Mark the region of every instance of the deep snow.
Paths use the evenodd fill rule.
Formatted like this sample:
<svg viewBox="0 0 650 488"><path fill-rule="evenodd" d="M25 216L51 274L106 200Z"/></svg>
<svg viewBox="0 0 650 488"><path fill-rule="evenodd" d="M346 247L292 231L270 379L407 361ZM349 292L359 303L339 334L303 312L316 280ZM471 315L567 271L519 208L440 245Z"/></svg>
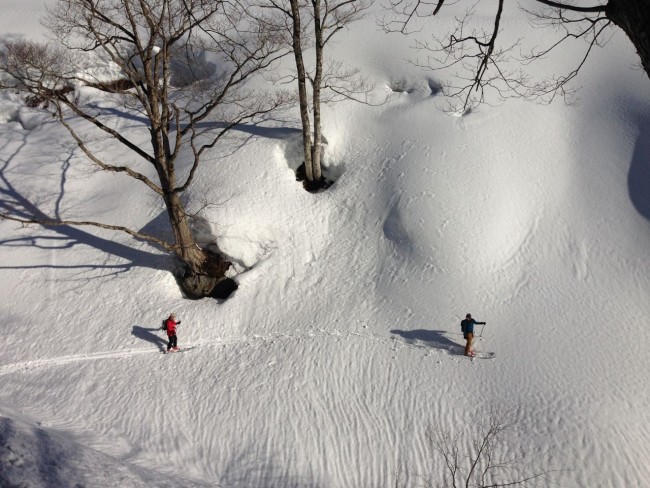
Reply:
<svg viewBox="0 0 650 488"><path fill-rule="evenodd" d="M326 109L327 165L339 180L326 192L310 195L295 181L297 112L285 114L289 122L241 127L202 169L190 193L195 204L212 201L199 231L217 237L220 248L236 262L238 291L226 302L184 300L170 272L171 259L154 248L121 235L93 229L22 227L0 221L3 355L0 359L0 476L5 486L70 486L375 487L392 486L400 471L438 477L423 433L431 423L456 432L469 431L490 408L517 408L521 419L507 449L557 471L552 477L563 487L650 487L648 389L644 376L650 308L650 82L643 72L629 68L636 61L634 50L621 33L592 55L581 78L580 104L539 105L515 100L458 118L444 113L442 96L431 91L438 79L406 62L412 39L378 33L372 17L341 33L334 53L357 66L375 83L375 96L391 95L380 107L343 102ZM1 197L69 218L86 217L161 233L167 232L163 205L134 182L90 171L62 128L22 107L16 95L5 94L0 109ZM3 2L0 34L40 37L41 1ZM487 323L476 349L496 352L496 359L471 361L459 355L462 342L458 321L468 312ZM184 354L164 356L160 320L173 310L182 321L178 342L199 347ZM519 13L508 19L508 29L529 32ZM103 151L118 160L125 154L107 140ZM569 65L578 51L564 50L558 63Z"/></svg>

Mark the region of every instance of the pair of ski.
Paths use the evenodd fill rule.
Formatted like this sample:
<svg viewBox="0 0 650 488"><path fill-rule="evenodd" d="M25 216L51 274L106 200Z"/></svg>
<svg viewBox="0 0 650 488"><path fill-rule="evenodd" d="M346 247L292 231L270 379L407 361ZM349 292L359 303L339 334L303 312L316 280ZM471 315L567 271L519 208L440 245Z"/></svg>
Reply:
<svg viewBox="0 0 650 488"><path fill-rule="evenodd" d="M183 347L179 347L168 350L164 350L162 354L169 354L183 352L190 350L196 347L197 346L187 346Z"/></svg>
<svg viewBox="0 0 650 488"><path fill-rule="evenodd" d="M465 355L463 349L463 356L467 357L472 360L477 359L491 359L496 357L496 354L493 352L474 352L473 354L469 355Z"/></svg>

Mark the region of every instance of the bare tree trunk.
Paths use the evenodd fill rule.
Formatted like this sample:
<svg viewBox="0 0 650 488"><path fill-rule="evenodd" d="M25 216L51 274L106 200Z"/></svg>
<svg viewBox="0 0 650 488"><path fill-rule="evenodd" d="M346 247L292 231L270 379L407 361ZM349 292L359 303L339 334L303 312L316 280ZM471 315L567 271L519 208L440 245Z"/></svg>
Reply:
<svg viewBox="0 0 650 488"><path fill-rule="evenodd" d="M205 274L205 266L207 258L206 252L198 246L191 231L187 214L179 192L176 191L177 181L175 169L175 156L170 145L169 132L169 122L172 118L169 108L168 103L160 103L157 91L150 89L151 104L148 116L151 123L151 139L154 155L154 165L157 170L163 192L163 196L174 238L176 248L175 255L183 264L186 269L185 274L198 275ZM163 68L162 73L163 79L168 80L169 60L163 51L163 56L156 56L156 64L162 60ZM158 71L145 69L149 86L154 87L158 84ZM184 291L192 296L198 293L191 284L183 284ZM167 86L163 83L161 89L160 98L166 102L168 98Z"/></svg>
<svg viewBox="0 0 650 488"><path fill-rule="evenodd" d="M158 109L154 107L150 119L152 123L152 144L155 156L155 166L157 170L163 191L163 198L167 211L174 239L175 257L184 265L179 277L179 284L187 296L191 298L201 298L210 295L218 282L224 278L224 274L230 264L221 256L210 253L198 245L191 230L189 218L181 198L181 193L176 190L177 182L175 168L175 159L169 141L169 128L167 123L160 124ZM170 120L169 113L165 113L166 108L163 104L163 120Z"/></svg>
<svg viewBox="0 0 650 488"><path fill-rule="evenodd" d="M167 210L175 240L175 243L178 248L176 252L177 257L194 273L201 273L206 260L206 253L196 243L191 231L185 211L179 195L177 193L173 193L164 197Z"/></svg>
<svg viewBox="0 0 650 488"><path fill-rule="evenodd" d="M640 58L643 69L650 78L650 0L634 0L614 1L610 0L607 6L606 14L608 18L624 31L635 47Z"/></svg>
<svg viewBox="0 0 650 488"><path fill-rule="evenodd" d="M321 166L322 144L321 111L321 95L323 64L323 56L324 46L322 25L321 18L321 0L312 0L313 4L314 20L314 26L316 46L316 65L313 83L313 89L314 131L314 144L312 148L313 181L320 183L322 176Z"/></svg>
<svg viewBox="0 0 650 488"><path fill-rule="evenodd" d="M292 39L293 49L297 70L298 79L299 99L300 112L303 131L303 149L306 178L310 182L314 180L312 153L312 148L311 129L309 115L308 97L306 83L306 74L303 57L301 37L302 34L300 17L299 0L290 0L293 25L293 32Z"/></svg>
<svg viewBox="0 0 650 488"><path fill-rule="evenodd" d="M271 2L272 8L278 10L283 17L277 28L291 32L293 50L296 62L299 91L299 102L303 133L303 147L306 181L303 186L309 191L317 191L327 186L322 174L323 140L322 131L321 110L324 94L330 93L335 95L330 101L337 97L354 99L355 90L353 78L357 71L346 72L337 68L325 72L324 55L325 46L337 32L361 17L363 12L370 6L372 0L286 0L285 0L281 2ZM307 72L303 59L305 44L311 45L313 41L315 50L315 67ZM308 27L301 27L301 10L308 22ZM307 90L306 80L310 80L312 92L310 100ZM290 17L292 22L289 27L285 19ZM309 109L313 110L313 120L310 119ZM333 85L328 85L328 79L334 79ZM290 11L287 7L286 1L290 3ZM313 21L313 34L311 31Z"/></svg>
<svg viewBox="0 0 650 488"><path fill-rule="evenodd" d="M182 272L177 274L179 284L188 298L200 298L211 296L218 283L225 279L225 273L230 266L229 262L220 255L202 248L197 243L192 233L187 215L179 193L173 192L165 195L164 199L175 240L174 253L183 266Z"/></svg>

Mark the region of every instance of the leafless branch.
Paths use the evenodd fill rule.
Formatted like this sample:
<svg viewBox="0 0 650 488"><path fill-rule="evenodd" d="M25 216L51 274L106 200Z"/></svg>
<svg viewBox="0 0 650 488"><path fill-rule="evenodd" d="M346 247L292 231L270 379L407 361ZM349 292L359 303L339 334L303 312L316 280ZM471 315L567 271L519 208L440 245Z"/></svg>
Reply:
<svg viewBox="0 0 650 488"><path fill-rule="evenodd" d="M173 251L194 275L203 274L208 254L197 246L192 235L181 194L189 188L207 151L215 147L234 126L266 115L277 106L282 97L260 96L244 88L251 77L268 69L289 51L281 34L246 10L253 4L247 0L100 0L67 0L58 2L48 12L46 24L60 49L28 43L13 46L6 42L0 53L0 71L6 75L0 86L23 91L57 118L89 161L102 170L123 174L142 182L164 200L176 244L164 248ZM111 73L118 71L124 89L105 98L106 104L85 103L86 97L78 97L81 86L107 87L106 72L93 72L89 66L90 55L104 63ZM136 160L128 165L109 160L95 148L92 140L99 134L119 144ZM125 115L135 120L140 132L148 135L148 143L134 142L132 134L114 121L123 106ZM61 220L36 220L47 225L96 225L96 222ZM193 155L189 169L177 164L187 146ZM143 160L155 173L155 177L137 167ZM104 226L111 229L130 232L119 226ZM223 269L223 259L217 267Z"/></svg>
<svg viewBox="0 0 650 488"><path fill-rule="evenodd" d="M563 34L549 46L534 49L528 54L516 56L514 49L519 46L519 42L504 47L499 45L499 36L505 1L499 0L494 14L491 28L487 31L473 26L474 14L472 9L468 10L463 17L457 18L455 30L445 38L435 38L430 42L419 40L415 46L429 54L426 62L416 61L416 65L438 70L445 69L455 81L443 83L443 93L453 99L458 100L458 104L452 104L452 112L463 113L483 103L515 97L541 101L547 103L559 95L567 102L571 102L575 90L568 87L569 82L576 78L586 61L594 46L602 45L607 39L606 31L613 24L606 15L607 5L597 1L593 5L585 6L549 0L536 0L544 9L524 9L537 25L564 30ZM516 64L525 65L542 59L571 40L587 40L587 48L572 70L567 73L536 80L522 70L510 68ZM396 16L382 22L385 30L407 33L415 18L435 15L443 7L443 2L426 2L422 0L392 0L389 6Z"/></svg>
<svg viewBox="0 0 650 488"><path fill-rule="evenodd" d="M508 435L519 421L514 409L499 413L496 409L485 422L470 426L454 437L447 431L435 426L430 426L425 433L432 456L433 467L443 470L438 474L444 481L443 488L478 487L476 488L502 488L516 486L548 486L554 471L525 465L526 461L523 457L507 457L503 454L508 448ZM426 486L440 486L432 480L423 477Z"/></svg>
<svg viewBox="0 0 650 488"><path fill-rule="evenodd" d="M0 219L4 220L8 220L20 223L24 225L40 225L45 227L60 226L89 226L117 231L125 233L137 239L152 243L170 252L173 252L178 249L178 246L170 244L156 237L138 232L123 226L106 224L97 222L89 221L60 220L32 218L22 218L6 213L0 213Z"/></svg>

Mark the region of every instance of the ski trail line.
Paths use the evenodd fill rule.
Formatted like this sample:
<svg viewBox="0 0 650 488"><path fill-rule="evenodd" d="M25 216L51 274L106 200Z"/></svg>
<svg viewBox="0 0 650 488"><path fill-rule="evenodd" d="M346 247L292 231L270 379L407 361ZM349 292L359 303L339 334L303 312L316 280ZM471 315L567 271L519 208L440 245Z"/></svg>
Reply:
<svg viewBox="0 0 650 488"><path fill-rule="evenodd" d="M52 366L64 365L77 362L117 358L128 357L143 354L156 353L160 353L160 349L156 348L137 348L118 351L110 351L90 353L84 353L75 355L63 356L46 359L38 359L10 364L0 367L0 376L17 372L22 372Z"/></svg>
<svg viewBox="0 0 650 488"><path fill-rule="evenodd" d="M185 347L209 346L218 346L257 342L265 342L277 340L312 340L320 337L327 336L338 339L354 339L368 340L382 344L392 350L403 347L428 350L434 352L445 354L451 354L450 348L424 342L410 342L394 337L371 334L366 334L354 331L325 330L321 329L310 331L303 331L291 333L274 333L266 335L253 334L237 338L212 341L200 341L190 344L186 344ZM52 366L60 366L78 362L94 361L110 359L126 358L146 354L161 353L160 348L137 348L114 351L107 351L93 352L43 359L28 360L0 366L0 376L20 372L26 372Z"/></svg>

